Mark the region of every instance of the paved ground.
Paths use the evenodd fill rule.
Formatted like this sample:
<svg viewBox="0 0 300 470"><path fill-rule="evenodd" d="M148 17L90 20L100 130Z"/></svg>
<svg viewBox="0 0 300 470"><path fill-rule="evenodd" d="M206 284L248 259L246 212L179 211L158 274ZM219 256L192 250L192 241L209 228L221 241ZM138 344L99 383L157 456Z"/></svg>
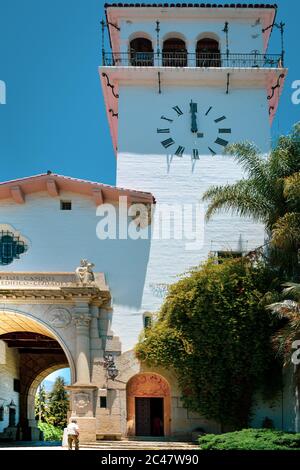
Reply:
<svg viewBox="0 0 300 470"><path fill-rule="evenodd" d="M124 440L120 441L98 441L95 443L85 444L81 446L81 450L154 450L189 450L200 449L195 443L179 442L157 441L148 441L138 440L131 441ZM13 442L11 443L0 443L0 450L67 450L61 446L59 442L48 443L44 442Z"/></svg>

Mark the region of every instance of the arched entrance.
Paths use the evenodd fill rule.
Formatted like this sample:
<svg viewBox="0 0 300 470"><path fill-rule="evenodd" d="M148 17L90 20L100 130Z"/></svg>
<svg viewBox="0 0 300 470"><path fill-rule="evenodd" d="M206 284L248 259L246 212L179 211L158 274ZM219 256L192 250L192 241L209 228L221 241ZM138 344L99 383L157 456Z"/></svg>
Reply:
<svg viewBox="0 0 300 470"><path fill-rule="evenodd" d="M3 393L5 405L10 410L6 417L6 421L2 424L2 431L0 438L15 440L38 440L40 436L35 417L34 400L37 387L41 380L51 372L62 367L70 367L66 354L53 333L39 321L21 314L0 312L0 340L4 346L5 356L0 366L0 370L7 385Z"/></svg>
<svg viewBox="0 0 300 470"><path fill-rule="evenodd" d="M127 434L133 436L166 436L170 435L171 410L170 391L170 387L167 381L161 375L154 373L141 373L132 377L127 384Z"/></svg>

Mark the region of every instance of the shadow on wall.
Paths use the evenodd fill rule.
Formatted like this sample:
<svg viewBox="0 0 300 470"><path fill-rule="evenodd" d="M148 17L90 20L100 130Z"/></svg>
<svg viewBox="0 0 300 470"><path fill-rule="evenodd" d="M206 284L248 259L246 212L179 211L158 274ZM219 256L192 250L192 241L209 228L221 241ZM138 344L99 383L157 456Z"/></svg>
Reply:
<svg viewBox="0 0 300 470"><path fill-rule="evenodd" d="M98 263L97 269L106 274L106 281L109 287L113 297L113 303L125 306L130 306L130 308L139 308L141 304L148 264L151 242L151 238L149 235L146 239L137 239L115 240L107 239L98 241L101 245L101 259Z"/></svg>

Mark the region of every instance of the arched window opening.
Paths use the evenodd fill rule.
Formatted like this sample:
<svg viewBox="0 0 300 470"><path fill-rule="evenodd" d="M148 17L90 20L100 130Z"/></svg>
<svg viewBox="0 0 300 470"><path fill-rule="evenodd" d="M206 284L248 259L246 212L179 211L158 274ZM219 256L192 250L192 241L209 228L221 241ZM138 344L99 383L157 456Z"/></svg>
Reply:
<svg viewBox="0 0 300 470"><path fill-rule="evenodd" d="M133 66L153 66L154 58L152 43L149 39L145 38L135 38L130 43L130 64Z"/></svg>
<svg viewBox="0 0 300 470"><path fill-rule="evenodd" d="M197 42L196 53L196 61L197 67L221 67L221 59L219 45L218 41L214 39L208 38L203 38Z"/></svg>
<svg viewBox="0 0 300 470"><path fill-rule="evenodd" d="M175 38L171 38L164 41L163 46L162 59L163 57L163 66L180 67L187 67L187 52L185 42L181 39Z"/></svg>
<svg viewBox="0 0 300 470"><path fill-rule="evenodd" d="M0 265L8 265L12 263L15 259L19 259L21 255L25 253L28 248L24 241L19 234L16 234L8 230L0 230Z"/></svg>

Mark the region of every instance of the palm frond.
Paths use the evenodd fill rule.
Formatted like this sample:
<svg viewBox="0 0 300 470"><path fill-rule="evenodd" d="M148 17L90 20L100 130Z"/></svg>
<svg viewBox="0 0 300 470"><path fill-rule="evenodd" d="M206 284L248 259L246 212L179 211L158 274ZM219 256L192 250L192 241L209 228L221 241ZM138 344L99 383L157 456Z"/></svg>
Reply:
<svg viewBox="0 0 300 470"><path fill-rule="evenodd" d="M251 179L265 180L266 176L267 176L265 159L260 156L258 148L253 144L249 142L243 142L239 143L236 143L226 146L226 153L233 156L240 164L244 170Z"/></svg>
<svg viewBox="0 0 300 470"><path fill-rule="evenodd" d="M273 226L272 233L272 244L279 248L288 249L296 247L300 244L300 213L290 212L292 213L287 213L282 217L278 218L278 219Z"/></svg>
<svg viewBox="0 0 300 470"><path fill-rule="evenodd" d="M269 310L278 315L278 318L289 318L290 320L291 315L296 314L300 314L300 310L299 303L295 301L291 300L284 300L284 301L271 304L266 307Z"/></svg>
<svg viewBox="0 0 300 470"><path fill-rule="evenodd" d="M203 201L209 201L209 205L206 214L206 220L209 220L216 213L220 211L228 212L230 211L234 214L244 217L251 217L258 221L261 221L267 224L270 211L273 211L270 201L260 195L256 191L256 187L248 180L241 180L234 184L222 186L213 186L205 192L202 198Z"/></svg>
<svg viewBox="0 0 300 470"><path fill-rule="evenodd" d="M300 172L297 172L288 177L287 176L284 180L284 189L283 193L285 198L286 198L287 202L291 203L296 208L300 209Z"/></svg>
<svg viewBox="0 0 300 470"><path fill-rule="evenodd" d="M300 285L299 283L295 283L289 282L290 283L286 283L282 286L284 287L283 293L284 297L291 296L297 299L297 300L300 299Z"/></svg>

